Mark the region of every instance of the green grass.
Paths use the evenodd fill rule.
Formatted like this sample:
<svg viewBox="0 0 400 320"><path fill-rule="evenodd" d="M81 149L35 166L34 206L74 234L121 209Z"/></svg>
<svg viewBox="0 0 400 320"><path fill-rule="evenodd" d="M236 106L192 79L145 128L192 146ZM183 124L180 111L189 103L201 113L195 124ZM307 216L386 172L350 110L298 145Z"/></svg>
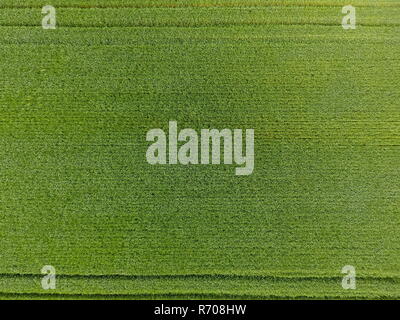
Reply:
<svg viewBox="0 0 400 320"><path fill-rule="evenodd" d="M341 26L343 1L215 1L211 0L169 1L52 1L58 7L58 30L41 30L41 1L2 0L0 9L0 298L178 298L345 298L375 299L400 298L400 84L400 6L398 1L356 1L358 29L345 32ZM253 128L255 132L255 168L252 176L234 176L234 166L150 166L146 161L146 132L153 128L167 129L169 120L178 120L178 128ZM44 291L40 284L42 265L52 264L58 271L57 290ZM357 267L357 290L342 290L340 269L347 264Z"/></svg>

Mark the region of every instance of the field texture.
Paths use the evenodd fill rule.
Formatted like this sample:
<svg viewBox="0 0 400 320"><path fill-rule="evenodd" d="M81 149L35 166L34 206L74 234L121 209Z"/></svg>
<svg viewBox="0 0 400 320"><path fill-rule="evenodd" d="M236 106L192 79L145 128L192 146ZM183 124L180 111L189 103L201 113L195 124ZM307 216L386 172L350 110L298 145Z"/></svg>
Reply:
<svg viewBox="0 0 400 320"><path fill-rule="evenodd" d="M187 0L80 0L0 0L0 298L131 298L264 298L400 298L400 1L352 1L357 10L357 30L342 29L342 8L349 1ZM169 120L177 120L179 128L255 129L255 169L250 176L235 176L233 165L149 165L146 160L146 132L154 127L167 130ZM40 269L47 264L57 268L57 289L42 290ZM49 3L57 9L57 30L43 30L41 7ZM347 264L356 267L357 290L343 290L341 268Z"/></svg>

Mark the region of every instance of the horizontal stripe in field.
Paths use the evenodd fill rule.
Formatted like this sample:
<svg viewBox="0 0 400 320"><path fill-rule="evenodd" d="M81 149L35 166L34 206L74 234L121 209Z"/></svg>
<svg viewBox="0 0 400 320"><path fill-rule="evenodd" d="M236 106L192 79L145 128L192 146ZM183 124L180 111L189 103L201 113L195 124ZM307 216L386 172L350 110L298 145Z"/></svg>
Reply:
<svg viewBox="0 0 400 320"><path fill-rule="evenodd" d="M51 298L55 299L82 298L90 299L95 298L134 299L191 298L200 299L204 298L221 299L322 299L395 299L400 297L397 289L400 284L400 277L357 277L357 289L344 292L341 286L341 277L327 277L263 276L198 275L176 276L172 275L161 276L93 275L61 275L57 276L58 289L52 290L51 294L47 291L40 289L40 275L0 275L0 299L13 298L25 299L34 298Z"/></svg>
<svg viewBox="0 0 400 320"><path fill-rule="evenodd" d="M52 5L57 7L66 8L171 8L194 7L237 7L241 8L278 6L285 7L289 6L294 7L308 6L313 7L342 7L345 5L342 0L290 0L286 1L276 0L248 0L244 1L226 0L180 0L176 1L172 0L141 0L137 1L121 0L95 0L87 3L79 0L53 0ZM39 0L3 0L0 5L0 8L42 8L43 2ZM399 7L400 5L397 0L378 1L374 0L354 0L351 5L358 7Z"/></svg>
<svg viewBox="0 0 400 320"><path fill-rule="evenodd" d="M262 7L234 8L217 7L211 8L178 8L174 9L166 8L95 8L88 10L77 8L57 8L57 24L58 28L69 27L174 27L204 27L217 26L221 27L232 26L299 25L317 26L319 25L340 27L343 15L340 8L332 7L296 7L273 6L266 8ZM400 6L398 7L367 7L359 10L357 20L357 26L383 27L387 26L394 27L400 27ZM0 26L22 26L41 27L42 12L37 8L0 8Z"/></svg>

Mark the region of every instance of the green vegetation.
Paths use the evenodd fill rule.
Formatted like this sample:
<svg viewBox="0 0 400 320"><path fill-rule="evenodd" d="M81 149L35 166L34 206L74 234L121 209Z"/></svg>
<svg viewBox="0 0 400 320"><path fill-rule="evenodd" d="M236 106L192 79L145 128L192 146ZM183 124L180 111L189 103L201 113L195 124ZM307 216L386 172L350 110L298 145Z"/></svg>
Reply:
<svg viewBox="0 0 400 320"><path fill-rule="evenodd" d="M398 1L357 1L357 29L344 31L341 25L343 0L318 1L114 0L55 0L50 3L57 8L57 30L42 30L41 0L0 0L0 298L281 298L400 298L400 5ZM146 161L146 132L154 127L167 129L169 119L189 128L253 128L255 132L255 168L252 176L234 176L230 165L208 166L150 166ZM57 269L57 290L41 289L41 267L50 264ZM352 264L357 269L357 290L343 290L341 268Z"/></svg>

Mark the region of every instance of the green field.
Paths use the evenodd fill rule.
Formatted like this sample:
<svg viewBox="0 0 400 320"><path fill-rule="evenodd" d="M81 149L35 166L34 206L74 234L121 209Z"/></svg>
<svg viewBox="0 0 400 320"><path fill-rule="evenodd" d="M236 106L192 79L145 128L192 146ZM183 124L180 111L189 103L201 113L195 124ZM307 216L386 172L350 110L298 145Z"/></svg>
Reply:
<svg viewBox="0 0 400 320"><path fill-rule="evenodd" d="M276 1L262 0L51 0L0 0L0 298L52 298L61 299L236 298L269 299L293 298L400 299L400 1L355 0L351 4L357 8L357 30L343 30L341 9L349 1L329 0ZM149 165L146 160L146 132L154 127L167 130L170 119L178 122L179 128L255 129L255 169L250 176L235 176L233 165ZM49 3L57 9L57 30L43 30L41 7ZM41 267L51 265L57 269L57 289L41 289ZM357 290L343 290L341 268L347 264L357 268Z"/></svg>

